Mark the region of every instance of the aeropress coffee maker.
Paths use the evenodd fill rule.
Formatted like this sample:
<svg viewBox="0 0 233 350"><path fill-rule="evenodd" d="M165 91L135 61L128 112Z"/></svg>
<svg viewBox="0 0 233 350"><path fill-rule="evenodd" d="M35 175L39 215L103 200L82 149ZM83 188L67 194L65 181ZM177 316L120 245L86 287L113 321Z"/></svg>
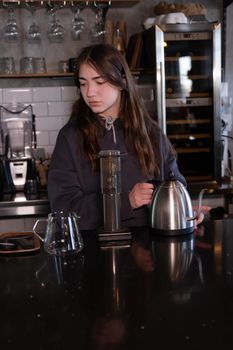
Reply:
<svg viewBox="0 0 233 350"><path fill-rule="evenodd" d="M126 228L122 227L121 222L120 212L121 206L121 155L119 150L104 150L99 152L100 164L101 190L103 201L103 209L104 225L101 229L98 234L99 240L104 241L126 240L131 238L131 234Z"/></svg>
<svg viewBox="0 0 233 350"><path fill-rule="evenodd" d="M37 176L36 169L35 160L33 156L32 147L36 148L35 116L33 113L32 106L30 105L25 106L21 104L13 104L6 107L4 106L0 106L0 140L1 146L0 173L1 193L13 193L25 190L25 184L27 180L36 180Z"/></svg>

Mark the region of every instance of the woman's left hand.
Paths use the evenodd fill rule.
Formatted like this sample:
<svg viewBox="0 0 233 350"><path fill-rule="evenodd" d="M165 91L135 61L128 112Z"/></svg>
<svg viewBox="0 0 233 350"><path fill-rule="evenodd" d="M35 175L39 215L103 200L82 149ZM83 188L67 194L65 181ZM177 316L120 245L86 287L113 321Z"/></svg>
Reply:
<svg viewBox="0 0 233 350"><path fill-rule="evenodd" d="M147 183L136 183L132 190L129 193L129 200L132 208L135 209L141 207L142 205L146 205L150 204L152 197L154 188L153 184Z"/></svg>

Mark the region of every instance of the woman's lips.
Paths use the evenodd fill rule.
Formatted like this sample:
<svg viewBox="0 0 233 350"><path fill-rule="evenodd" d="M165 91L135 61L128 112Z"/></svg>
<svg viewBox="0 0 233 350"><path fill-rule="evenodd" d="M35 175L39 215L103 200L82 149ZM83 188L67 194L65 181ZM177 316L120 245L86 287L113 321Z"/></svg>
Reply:
<svg viewBox="0 0 233 350"><path fill-rule="evenodd" d="M93 102L89 102L89 106L91 107L95 107L100 106L101 102L97 101L91 101Z"/></svg>

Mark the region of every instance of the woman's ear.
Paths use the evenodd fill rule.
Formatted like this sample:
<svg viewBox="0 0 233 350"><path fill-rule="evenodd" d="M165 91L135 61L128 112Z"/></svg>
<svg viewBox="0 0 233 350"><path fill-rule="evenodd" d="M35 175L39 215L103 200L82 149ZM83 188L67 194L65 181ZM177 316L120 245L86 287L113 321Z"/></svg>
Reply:
<svg viewBox="0 0 233 350"><path fill-rule="evenodd" d="M122 90L126 89L124 90L128 90L128 86L127 81L125 77L123 77L124 89L121 89Z"/></svg>

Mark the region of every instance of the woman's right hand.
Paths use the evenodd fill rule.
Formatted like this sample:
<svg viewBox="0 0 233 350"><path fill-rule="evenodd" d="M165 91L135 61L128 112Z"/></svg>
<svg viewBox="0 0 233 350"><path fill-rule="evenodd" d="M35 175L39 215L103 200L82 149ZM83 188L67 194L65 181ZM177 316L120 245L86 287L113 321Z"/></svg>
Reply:
<svg viewBox="0 0 233 350"><path fill-rule="evenodd" d="M129 200L132 208L135 209L141 207L141 206L150 204L152 199L152 195L154 190L154 188L153 184L147 183L137 183L129 193Z"/></svg>

